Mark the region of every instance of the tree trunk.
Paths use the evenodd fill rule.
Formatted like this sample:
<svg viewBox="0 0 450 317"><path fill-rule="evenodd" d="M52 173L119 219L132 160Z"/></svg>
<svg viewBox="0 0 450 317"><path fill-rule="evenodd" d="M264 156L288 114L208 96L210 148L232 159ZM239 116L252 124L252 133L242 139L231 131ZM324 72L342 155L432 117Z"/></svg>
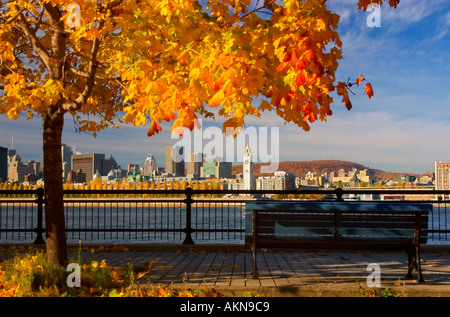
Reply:
<svg viewBox="0 0 450 317"><path fill-rule="evenodd" d="M47 114L43 120L43 143L44 165L45 213L46 235L46 246L47 262L54 264L63 265L67 264L67 249L63 197L62 166L61 146L63 126L64 122L64 114L56 112Z"/></svg>

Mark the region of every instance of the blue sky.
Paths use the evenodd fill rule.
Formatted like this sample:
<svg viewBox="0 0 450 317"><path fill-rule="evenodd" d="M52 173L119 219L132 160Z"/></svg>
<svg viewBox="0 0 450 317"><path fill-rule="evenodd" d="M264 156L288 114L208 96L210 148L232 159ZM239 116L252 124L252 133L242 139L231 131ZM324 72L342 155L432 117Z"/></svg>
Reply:
<svg viewBox="0 0 450 317"><path fill-rule="evenodd" d="M339 30L343 46L343 55L337 75L339 80L355 79L363 73L374 88L374 97L369 100L362 92L362 87L354 90L355 95L351 97L353 109L349 112L336 96L332 114L325 123L319 122L312 124L310 132L306 132L291 124L285 124L271 113L264 113L261 118L248 118L247 127L279 127L279 161L297 160L302 161L332 159L353 161L374 168L407 173L421 173L434 170L434 161L450 161L450 44L450 2L443 0L401 0L397 10L383 5L380 12L381 27L368 27L367 19L371 12L358 12L355 0L328 0L328 7L341 16ZM154 155L159 166L164 166L164 146L176 143L177 139L171 139L169 126L164 126L161 133L150 139L146 134L148 127L123 126L120 130L108 129L100 132L96 139L89 135L76 133L71 118L67 117L62 141L81 153L98 153L111 154L124 169L128 163L142 164L149 153ZM14 146L23 160L38 160L42 150L42 126L39 118L31 119L8 120L5 116L0 115L0 146L11 147L13 136ZM204 122L205 126L220 126L220 122Z"/></svg>

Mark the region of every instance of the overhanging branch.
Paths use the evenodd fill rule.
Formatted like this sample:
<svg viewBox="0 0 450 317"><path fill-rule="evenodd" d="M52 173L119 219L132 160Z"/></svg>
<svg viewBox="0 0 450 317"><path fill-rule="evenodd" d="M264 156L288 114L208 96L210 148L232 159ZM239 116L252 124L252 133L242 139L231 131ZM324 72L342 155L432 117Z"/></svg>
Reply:
<svg viewBox="0 0 450 317"><path fill-rule="evenodd" d="M20 28L25 35L29 40L32 46L38 54L41 59L44 63L47 69L50 70L51 68L50 61L50 57L47 51L43 45L37 37L36 34L31 28L26 19L20 11L19 16L20 18L18 24ZM19 9L17 5L15 9Z"/></svg>

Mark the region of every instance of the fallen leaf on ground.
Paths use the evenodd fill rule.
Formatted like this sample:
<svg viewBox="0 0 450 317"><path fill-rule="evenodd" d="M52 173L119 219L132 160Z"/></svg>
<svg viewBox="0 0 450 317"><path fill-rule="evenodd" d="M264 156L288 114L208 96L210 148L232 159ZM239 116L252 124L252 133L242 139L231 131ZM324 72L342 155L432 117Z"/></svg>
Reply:
<svg viewBox="0 0 450 317"><path fill-rule="evenodd" d="M161 265L157 268L162 269L170 269L170 265Z"/></svg>

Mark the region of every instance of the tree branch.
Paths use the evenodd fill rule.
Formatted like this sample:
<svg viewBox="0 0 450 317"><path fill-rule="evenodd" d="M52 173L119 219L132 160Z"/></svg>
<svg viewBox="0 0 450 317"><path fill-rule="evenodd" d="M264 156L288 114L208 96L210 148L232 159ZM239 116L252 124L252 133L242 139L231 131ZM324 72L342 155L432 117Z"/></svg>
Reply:
<svg viewBox="0 0 450 317"><path fill-rule="evenodd" d="M92 45L91 50L88 69L87 73L81 72L82 71L77 71L79 74L86 78L86 81L83 92L79 95L75 101L63 104L62 106L64 111L75 111L81 108L82 105L87 102L87 100L92 92L93 88L95 84L95 78L97 66L96 58L100 44L100 39L94 37Z"/></svg>
<svg viewBox="0 0 450 317"><path fill-rule="evenodd" d="M113 1L109 3L108 4L103 6L106 10L109 10L119 5L124 1L122 0L117 0Z"/></svg>
<svg viewBox="0 0 450 317"><path fill-rule="evenodd" d="M13 17L6 21L6 24L9 24L13 22L21 15L24 10L23 8L19 10L18 11ZM18 6L16 6L16 9L18 9Z"/></svg>
<svg viewBox="0 0 450 317"><path fill-rule="evenodd" d="M39 15L38 20L37 20L33 31L34 31L35 34L38 30L42 22L42 21L45 11L44 5L40 1L41 5L41 11Z"/></svg>
<svg viewBox="0 0 450 317"><path fill-rule="evenodd" d="M50 70L51 68L50 60L50 56L46 50L46 49L37 37L35 31L34 33L30 26L27 22L25 18L21 12L20 15L19 13L20 18L18 21L20 28L25 35L29 40L31 44L40 57L44 63L47 69ZM17 5L16 8L18 8Z"/></svg>
<svg viewBox="0 0 450 317"><path fill-rule="evenodd" d="M86 72L81 71L73 67L70 67L69 70L76 75L77 75L84 78L89 78L89 74ZM95 79L104 80L120 80L121 78L121 76L105 77L95 76Z"/></svg>
<svg viewBox="0 0 450 317"><path fill-rule="evenodd" d="M272 11L271 5L272 6L275 2L275 0L269 0L266 2L265 0L264 3L259 7L258 8L259 0L257 3L254 10L251 11L247 13L240 17L241 19L245 18L253 13L259 12L263 9L267 9ZM268 12L264 12L262 13L271 14Z"/></svg>

